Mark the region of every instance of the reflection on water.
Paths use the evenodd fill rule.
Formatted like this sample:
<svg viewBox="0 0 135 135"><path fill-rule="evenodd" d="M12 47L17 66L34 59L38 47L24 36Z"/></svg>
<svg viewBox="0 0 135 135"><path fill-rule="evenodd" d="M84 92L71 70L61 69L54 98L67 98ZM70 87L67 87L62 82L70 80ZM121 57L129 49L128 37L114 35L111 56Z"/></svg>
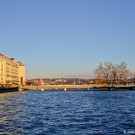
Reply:
<svg viewBox="0 0 135 135"><path fill-rule="evenodd" d="M25 94L23 93L14 92L12 93L4 93L0 94L0 101L1 99L0 106L0 133L9 134L22 134L21 127L20 118L21 120L24 116L26 108L25 107L23 104Z"/></svg>
<svg viewBox="0 0 135 135"><path fill-rule="evenodd" d="M51 92L47 91L43 92L37 91L25 91L27 92L5 93L0 94L0 134L15 135L23 135L27 134L33 135L37 134L44 135L84 135L88 134L93 135L93 134L114 135L122 134L127 131L135 131L135 91L130 92L128 91L120 92L114 91L116 92L90 92L86 91L84 92L80 91L76 92L72 91L66 93L61 91L57 92Z"/></svg>

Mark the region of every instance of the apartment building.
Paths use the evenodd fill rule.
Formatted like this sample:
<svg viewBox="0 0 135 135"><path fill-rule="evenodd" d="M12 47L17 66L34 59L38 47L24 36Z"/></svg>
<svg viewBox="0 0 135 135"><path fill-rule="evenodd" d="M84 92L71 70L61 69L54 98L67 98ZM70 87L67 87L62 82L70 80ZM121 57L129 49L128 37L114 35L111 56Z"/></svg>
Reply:
<svg viewBox="0 0 135 135"><path fill-rule="evenodd" d="M18 61L14 58L10 58L2 54L0 54L0 84L13 85L25 85L25 67L23 63L19 61Z"/></svg>

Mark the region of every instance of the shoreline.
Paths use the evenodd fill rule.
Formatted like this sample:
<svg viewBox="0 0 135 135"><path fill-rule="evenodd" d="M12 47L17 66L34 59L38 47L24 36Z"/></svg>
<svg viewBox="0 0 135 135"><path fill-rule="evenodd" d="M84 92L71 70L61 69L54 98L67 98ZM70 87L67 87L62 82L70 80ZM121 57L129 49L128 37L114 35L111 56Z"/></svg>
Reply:
<svg viewBox="0 0 135 135"><path fill-rule="evenodd" d="M119 91L121 90L126 91L133 90L131 91L135 90L135 86L108 86L96 85L90 84L92 85L47 85L31 86L26 86L20 87L20 89L25 90L51 90L49 91L53 90L57 90L55 91L62 90L66 91L69 90L69 91L73 90L78 91L76 90L81 91L81 90L84 91Z"/></svg>
<svg viewBox="0 0 135 135"><path fill-rule="evenodd" d="M28 86L12 87L4 88L4 87L0 89L0 93L6 93L10 92L25 91L33 90L48 91L66 91L64 92L69 91L109 91L107 92L114 91L135 91L135 86L118 86L120 87L116 86L106 86L96 85L98 86L94 85L40 85L38 86Z"/></svg>

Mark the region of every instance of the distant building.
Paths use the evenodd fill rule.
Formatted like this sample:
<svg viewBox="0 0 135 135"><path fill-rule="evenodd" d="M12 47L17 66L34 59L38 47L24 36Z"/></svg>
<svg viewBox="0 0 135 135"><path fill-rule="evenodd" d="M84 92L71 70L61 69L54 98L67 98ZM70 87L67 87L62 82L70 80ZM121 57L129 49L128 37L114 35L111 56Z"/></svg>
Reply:
<svg viewBox="0 0 135 135"><path fill-rule="evenodd" d="M25 68L24 64L19 61L18 61L14 58L10 58L2 54L0 54L0 84L11 85L25 85Z"/></svg>

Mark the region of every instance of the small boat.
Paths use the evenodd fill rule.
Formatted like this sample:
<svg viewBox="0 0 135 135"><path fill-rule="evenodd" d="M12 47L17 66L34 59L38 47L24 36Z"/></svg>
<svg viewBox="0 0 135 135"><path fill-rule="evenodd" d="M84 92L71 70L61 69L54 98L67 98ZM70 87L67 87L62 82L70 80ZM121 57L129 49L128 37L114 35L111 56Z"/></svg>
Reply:
<svg viewBox="0 0 135 135"><path fill-rule="evenodd" d="M13 92L19 91L19 87L0 87L0 93Z"/></svg>

